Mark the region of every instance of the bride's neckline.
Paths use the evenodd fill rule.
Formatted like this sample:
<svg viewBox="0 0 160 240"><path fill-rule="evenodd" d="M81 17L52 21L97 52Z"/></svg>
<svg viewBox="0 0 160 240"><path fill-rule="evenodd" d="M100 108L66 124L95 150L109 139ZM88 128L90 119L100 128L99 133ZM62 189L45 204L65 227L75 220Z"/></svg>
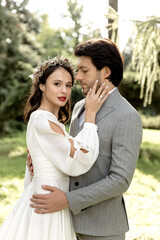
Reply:
<svg viewBox="0 0 160 240"><path fill-rule="evenodd" d="M40 111L47 112L53 116L57 119L56 115L51 112L47 110L39 109L38 109L35 111Z"/></svg>

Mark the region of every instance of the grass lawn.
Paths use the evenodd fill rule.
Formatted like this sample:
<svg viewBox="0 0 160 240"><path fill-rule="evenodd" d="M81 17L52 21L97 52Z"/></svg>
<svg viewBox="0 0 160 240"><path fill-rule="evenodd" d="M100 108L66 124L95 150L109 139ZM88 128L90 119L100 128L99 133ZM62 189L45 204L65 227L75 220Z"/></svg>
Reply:
<svg viewBox="0 0 160 240"><path fill-rule="evenodd" d="M133 180L128 191L125 194L125 199L129 220L130 230L127 234L127 239L137 240L141 239L146 240L160 240L160 131L154 130L143 130L143 140L142 144L138 163Z"/></svg>
<svg viewBox="0 0 160 240"><path fill-rule="evenodd" d="M127 234L126 240L160 240L160 131L154 130L144 130L143 139L138 163L133 180L129 189L125 194L125 200L129 218L130 230ZM23 187L24 173L26 157L25 132L18 132L15 137L9 138L4 138L0 139L0 226L7 215L8 215L17 199L23 191Z"/></svg>
<svg viewBox="0 0 160 240"><path fill-rule="evenodd" d="M15 202L20 195L23 191L24 171L25 169L26 155L25 132L18 132L15 137L9 138L4 138L0 139L0 225L11 210Z"/></svg>

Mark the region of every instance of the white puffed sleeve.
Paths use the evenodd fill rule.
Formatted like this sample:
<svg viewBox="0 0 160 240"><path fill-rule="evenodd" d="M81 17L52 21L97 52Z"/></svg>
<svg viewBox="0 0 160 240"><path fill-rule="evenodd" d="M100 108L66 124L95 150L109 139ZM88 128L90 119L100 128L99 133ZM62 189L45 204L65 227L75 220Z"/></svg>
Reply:
<svg viewBox="0 0 160 240"><path fill-rule="evenodd" d="M56 167L66 174L72 176L77 176L82 174L88 171L92 166L96 160L98 156L99 150L99 141L97 131L97 125L90 123L85 123L83 128L81 132L74 138L73 138L66 133L64 126L57 121L56 117L50 113L41 112L36 118L34 123L35 127L34 127L37 140L46 158L50 160ZM49 121L53 122L60 126L66 135L62 135L55 132L50 128ZM73 158L70 157L71 144L68 139L72 139L74 142L74 147L78 150L76 150ZM82 152L80 149L86 149L87 153Z"/></svg>

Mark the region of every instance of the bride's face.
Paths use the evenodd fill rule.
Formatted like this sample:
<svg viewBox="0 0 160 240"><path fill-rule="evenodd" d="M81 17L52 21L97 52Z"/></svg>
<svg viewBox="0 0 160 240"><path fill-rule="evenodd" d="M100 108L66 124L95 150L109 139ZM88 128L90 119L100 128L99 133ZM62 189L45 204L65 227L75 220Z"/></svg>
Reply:
<svg viewBox="0 0 160 240"><path fill-rule="evenodd" d="M42 92L42 97L41 104L46 104L44 105L50 107L53 109L54 107L57 108L64 106L66 104L70 97L72 88L72 78L69 72L65 69L61 67L59 67L48 77L45 84L40 84L40 86L39 86Z"/></svg>

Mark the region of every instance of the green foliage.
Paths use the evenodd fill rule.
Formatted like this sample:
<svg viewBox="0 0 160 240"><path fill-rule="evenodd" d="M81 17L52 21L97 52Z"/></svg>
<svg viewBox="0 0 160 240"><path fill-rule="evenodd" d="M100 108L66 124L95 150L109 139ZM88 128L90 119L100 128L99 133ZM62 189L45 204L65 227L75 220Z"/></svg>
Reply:
<svg viewBox="0 0 160 240"><path fill-rule="evenodd" d="M0 214L0 225L4 220L5 218L9 213L12 208L13 205L22 192L23 191L24 173L25 168L27 151L26 147L25 138L26 133L25 132L18 132L10 138L6 137L0 139Z"/></svg>
<svg viewBox="0 0 160 240"><path fill-rule="evenodd" d="M143 128L158 129L160 129L160 103L159 99L160 93L160 86L157 82L153 93L152 102L149 106L145 107L143 105L143 100L138 97L136 97L140 95L140 86L135 79L135 72L126 70L124 74L124 78L119 87L119 90L121 93L131 104L133 106L137 109L140 114L142 120L143 126Z"/></svg>
<svg viewBox="0 0 160 240"><path fill-rule="evenodd" d="M23 117L23 112L24 104L25 100L30 88L30 81L28 76L32 73L32 68L39 60L40 49L38 45L34 42L36 32L37 33L39 24L34 15L27 10L25 8L28 1L25 0L18 3L15 1L7 0L0 4L0 20L1 30L0 43L0 55L1 59L0 74L0 132L7 132L10 128L10 123L16 121L14 120L22 121Z"/></svg>
<svg viewBox="0 0 160 240"><path fill-rule="evenodd" d="M145 107L144 107L143 103L143 99L141 99L139 98L140 94L140 89L141 91L140 85L135 79L135 72L130 70L128 70L128 66L124 72L124 74L123 79L119 87L119 89L122 95L139 111L142 111L142 113L148 116L155 116L159 114L160 114L160 103L159 99L160 93L160 86L157 81L155 84L155 87L152 96L152 103L149 105ZM149 127L148 125L147 129Z"/></svg>
<svg viewBox="0 0 160 240"><path fill-rule="evenodd" d="M130 230L127 234L127 239L134 240L156 240L160 239L160 225L159 221L160 209L158 209L160 193L159 195L160 177L160 131L155 130L151 130L145 129L143 132L143 141L141 147L140 154L137 166L133 180L129 189L125 194L125 200L128 214L129 218Z"/></svg>
<svg viewBox="0 0 160 240"><path fill-rule="evenodd" d="M94 32L89 25L88 28L88 34L82 33L81 17L83 8L82 5L78 4L76 0L72 1L68 1L68 15L63 17L70 18L73 22L73 28L63 29L65 28L53 29L49 26L48 20L48 16L46 15L41 16L41 18L29 12L26 8L28 0L17 1L13 0L0 1L0 24L1 28L0 43L0 56L1 60L0 69L0 133L8 133L12 132L12 128L15 127L19 129L23 129L26 126L22 124L23 120L23 111L25 102L28 95L31 83L28 76L32 73L34 67L42 60L57 55L71 59L75 63L76 61L73 54L74 48L79 42L79 41L86 40L91 37L100 36L100 32L97 28ZM73 102L77 102L82 96L80 89L76 86L73 93L74 97Z"/></svg>
<svg viewBox="0 0 160 240"><path fill-rule="evenodd" d="M119 45L119 40L118 25L118 21L119 17L118 13L115 9L110 6L108 6L108 13L106 14L106 18L107 18L109 22L106 27L107 27L109 34L111 31L111 37L110 39L115 43L118 45Z"/></svg>
<svg viewBox="0 0 160 240"><path fill-rule="evenodd" d="M160 50L160 28L159 26L160 22L160 18L156 17L151 17L147 20L142 22L140 21L134 21L136 35L132 43L132 49L133 53L132 58L132 65L133 69L135 69L137 73L136 78L141 85L141 89L140 98L144 98L144 106L151 103L153 91L154 91L155 82L160 80L160 62L159 58Z"/></svg>
<svg viewBox="0 0 160 240"><path fill-rule="evenodd" d="M143 140L142 145L140 151L139 159L138 164L138 169L142 171L146 174L150 174L152 171L152 176L158 180L160 181L160 170L159 166L160 162L160 132L159 130L149 129L144 129L143 132Z"/></svg>
<svg viewBox="0 0 160 240"><path fill-rule="evenodd" d="M16 176L18 178L24 178L24 173L25 161L27 150L25 140L25 132L15 132L17 133L15 137L13 136L10 138L7 137L7 138L0 139L1 166L0 170L0 174L1 178L10 179L11 179Z"/></svg>
<svg viewBox="0 0 160 240"><path fill-rule="evenodd" d="M82 94L82 90L80 84L76 82L73 88L71 96L71 103L72 103L71 107L73 110L74 105L79 101L83 99L85 97L83 93Z"/></svg>
<svg viewBox="0 0 160 240"><path fill-rule="evenodd" d="M42 47L42 57L40 57L46 59L49 57L54 57L58 55L61 56L63 55L64 43L62 36L63 34L63 30L60 29L56 30L51 28L48 22L48 15L46 14L42 16L41 17L41 22L39 34L37 34L36 39L36 41L40 43Z"/></svg>
<svg viewBox="0 0 160 240"><path fill-rule="evenodd" d="M149 18L145 21L134 21L134 28L128 44L127 49L128 55L124 50L125 59L125 69L135 72L135 79L140 85L140 98L143 99L143 103L144 107L151 104L153 95L155 88L156 82L160 82L160 28L159 26L160 22L160 18L154 16ZM118 45L119 36L118 27L118 20L119 16L117 12L113 8L109 6L109 10L106 16L112 22L107 25L108 30L112 31L112 35L111 39ZM127 65L126 63L127 59Z"/></svg>
<svg viewBox="0 0 160 240"><path fill-rule="evenodd" d="M143 125L144 128L153 129L160 129L160 115L154 116L147 115L141 114L140 113Z"/></svg>
<svg viewBox="0 0 160 240"><path fill-rule="evenodd" d="M78 0L68 0L67 2L68 12L66 15L62 15L63 18L70 19L74 26L67 29L62 28L56 29L51 28L48 22L48 15L46 14L42 16L41 17L41 24L39 33L36 38L37 41L41 44L43 48L43 52L42 57L45 58L52 57L57 55L65 57L67 57L75 62L74 54L74 48L82 41L84 41L90 38L96 37L100 37L101 36L99 28L93 31L93 30L90 25L86 26L87 35L82 31L83 27L81 23L81 19L83 10L83 6L76 1Z"/></svg>
<svg viewBox="0 0 160 240"><path fill-rule="evenodd" d="M40 30L40 31L36 38L37 41L40 42L43 47L43 53L42 57L46 58L51 57L53 57L57 55L67 57L71 59L73 59L74 58L73 53L75 47L79 42L82 37L82 33L81 35L80 30L82 28L81 23L81 16L83 7L77 3L77 0L72 1L71 0L67 1L68 10L68 14L67 15L63 15L64 18L70 18L73 23L73 28L63 29L65 28L53 29L49 26L48 19L48 15L46 14L41 17L42 19Z"/></svg>
<svg viewBox="0 0 160 240"><path fill-rule="evenodd" d="M81 21L81 17L83 9L83 6L78 4L77 1L78 0L69 0L67 1L68 9L68 16L65 16L67 17L69 16L72 20L73 22L72 34L71 35L73 39L73 42L72 47L74 48L79 44L81 35L80 30L82 28Z"/></svg>

